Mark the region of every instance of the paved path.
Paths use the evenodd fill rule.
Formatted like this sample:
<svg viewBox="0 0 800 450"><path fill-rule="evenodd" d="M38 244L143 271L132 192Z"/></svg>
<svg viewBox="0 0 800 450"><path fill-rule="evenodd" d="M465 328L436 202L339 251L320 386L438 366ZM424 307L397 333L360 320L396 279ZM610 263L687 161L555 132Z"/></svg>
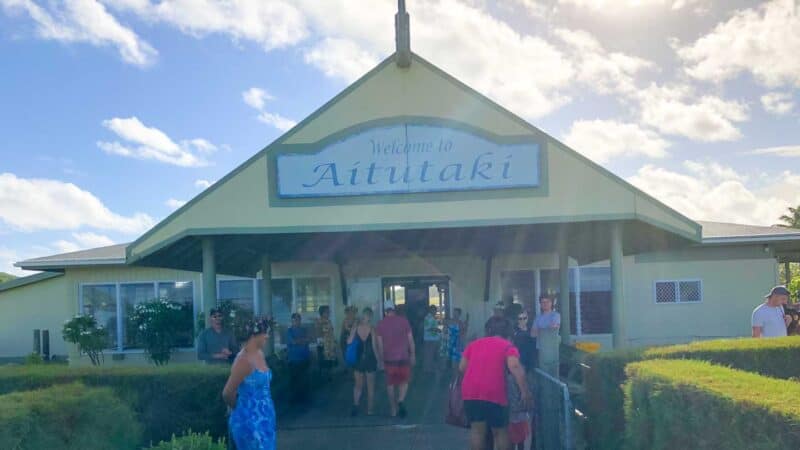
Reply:
<svg viewBox="0 0 800 450"><path fill-rule="evenodd" d="M379 372L376 382L376 416L364 416L350 417L350 409L352 402L352 377L344 374L336 376L333 382L317 392L311 406L305 409L293 408L286 411L279 411L278 450L443 450L468 448L468 431L444 424L449 376L416 375L411 384L407 401L408 417L401 419L389 417L389 410L383 378ZM365 405L366 397L361 404Z"/></svg>

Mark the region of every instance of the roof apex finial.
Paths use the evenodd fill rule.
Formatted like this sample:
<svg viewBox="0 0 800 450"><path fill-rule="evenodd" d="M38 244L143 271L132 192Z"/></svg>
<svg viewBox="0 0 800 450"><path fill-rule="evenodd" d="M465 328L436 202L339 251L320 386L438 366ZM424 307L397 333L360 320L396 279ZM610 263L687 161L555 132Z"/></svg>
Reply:
<svg viewBox="0 0 800 450"><path fill-rule="evenodd" d="M409 67L411 63L410 36L410 19L405 7L405 0L398 0L398 11L395 17L396 45L396 62L399 67Z"/></svg>

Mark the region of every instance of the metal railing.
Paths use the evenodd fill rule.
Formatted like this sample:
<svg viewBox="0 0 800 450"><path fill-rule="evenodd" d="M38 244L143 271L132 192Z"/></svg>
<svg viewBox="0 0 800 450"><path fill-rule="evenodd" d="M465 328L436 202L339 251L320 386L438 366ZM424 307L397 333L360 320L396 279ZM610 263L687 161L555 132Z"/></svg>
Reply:
<svg viewBox="0 0 800 450"><path fill-rule="evenodd" d="M540 369L536 369L535 374L536 379L535 386L535 418L536 450L575 450L575 428L573 420L574 412L568 387L565 383Z"/></svg>

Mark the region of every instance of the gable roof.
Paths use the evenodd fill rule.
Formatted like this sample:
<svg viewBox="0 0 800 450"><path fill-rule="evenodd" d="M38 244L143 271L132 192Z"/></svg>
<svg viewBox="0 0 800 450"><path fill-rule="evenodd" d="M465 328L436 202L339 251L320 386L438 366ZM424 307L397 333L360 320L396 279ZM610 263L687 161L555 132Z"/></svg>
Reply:
<svg viewBox="0 0 800 450"><path fill-rule="evenodd" d="M721 222L702 221L698 221L703 228L703 243L765 242L791 240L800 240L800 229L776 226L760 226Z"/></svg>
<svg viewBox="0 0 800 450"><path fill-rule="evenodd" d="M395 54L389 57L279 138L163 220L131 244L127 250L128 263L139 261L187 237L241 232L254 234L325 231L362 231L375 224L380 229L402 229L406 227L447 227L451 223L465 223L457 217L437 222L430 218L414 223L394 222L377 224L365 207L361 212L365 215L361 223L343 224L334 222L343 216L330 207L320 223L286 224L284 219L302 208L284 208L280 215L274 209L263 213L254 225L233 222L231 226L221 221L243 213L239 211L230 211L214 216L203 210L200 204L211 204L227 194L219 194L227 186L235 185L242 190L242 183L233 183L234 178L241 178L284 146L309 145L377 119L413 117L435 117L443 120L452 117L470 127L496 133L500 136L536 136L552 151L563 155L604 181L607 190L625 195L626 206L616 205L619 212L605 214L582 210L577 206L543 220L551 222L579 220L638 220L689 241L700 242L700 225L585 157L417 55L412 53L412 69L399 69L394 66ZM520 215L520 208L529 215L537 209L532 201L526 206L518 202L508 216ZM402 195L396 195L386 203L418 203ZM418 111L408 105L407 96L426 104ZM341 205L367 200L363 196L360 200L353 197L342 200ZM526 223L527 218L509 217L508 223ZM429 89L432 82L438 89L420 96L420 90ZM371 96L373 102L363 105L364 96ZM264 183L248 174L250 183ZM455 99L455 103L448 104L441 98ZM467 220L473 224L486 224L480 220ZM394 93L388 94L380 89L388 87ZM473 191L478 196L487 192ZM384 107L371 103L387 103ZM569 194L578 195L578 191Z"/></svg>
<svg viewBox="0 0 800 450"><path fill-rule="evenodd" d="M125 250L129 244L125 243L96 248L53 255L21 261L14 264L17 267L27 270L45 270L62 269L66 267L82 266L115 265L126 264Z"/></svg>
<svg viewBox="0 0 800 450"><path fill-rule="evenodd" d="M62 276L64 272L42 272L31 275L17 278L0 284L0 292L2 292L43 281L57 277Z"/></svg>

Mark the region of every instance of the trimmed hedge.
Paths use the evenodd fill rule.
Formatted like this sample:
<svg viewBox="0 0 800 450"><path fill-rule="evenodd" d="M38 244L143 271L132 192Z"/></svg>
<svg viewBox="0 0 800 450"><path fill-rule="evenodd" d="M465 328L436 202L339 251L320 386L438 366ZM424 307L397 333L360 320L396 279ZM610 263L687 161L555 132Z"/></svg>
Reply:
<svg viewBox="0 0 800 450"><path fill-rule="evenodd" d="M215 442L212 436L207 432L203 434L193 433L190 430L186 435L178 437L173 436L170 441L163 441L156 445L149 448L148 450L227 450L226 444L224 439Z"/></svg>
<svg viewBox="0 0 800 450"><path fill-rule="evenodd" d="M588 422L586 430L586 436L591 448L598 450L612 450L622 448L624 440L625 421L623 408L624 396L622 387L626 379L624 367L631 362L650 359L689 359L706 360L719 364L778 378L800 377L800 335L783 338L755 339L749 338L700 341L682 345L591 354L586 357L586 364L591 367L584 374Z"/></svg>
<svg viewBox="0 0 800 450"><path fill-rule="evenodd" d="M221 392L229 374L229 368L200 365L176 365L163 367L85 368L46 366L8 367L0 369L0 394L41 388L78 381L88 386L110 388L118 398L130 406L144 430L142 442L146 444L170 439L173 434L185 432L190 429L209 431L213 437L224 437L226 433L226 407L221 398ZM103 412L102 406L96 411Z"/></svg>
<svg viewBox="0 0 800 450"><path fill-rule="evenodd" d="M32 391L18 392L0 396L0 448L9 450L38 449L90 450L136 449L140 442L140 427L132 410L108 388L88 388L79 383L72 383Z"/></svg>
<svg viewBox="0 0 800 450"><path fill-rule="evenodd" d="M625 421L624 416L624 397L621 386L625 379L625 368L627 364L641 360L643 351L639 350L630 350L605 353L599 353L587 355L586 362L591 368L583 374L588 421L586 428L586 439L590 443L589 448L600 450L604 449L613 450L622 448L624 440Z"/></svg>
<svg viewBox="0 0 800 450"><path fill-rule="evenodd" d="M626 447L630 449L693 449L762 450L796 449L800 447L800 384L792 381L780 380L699 361L679 360L651 360L631 364L625 369L628 380L625 385Z"/></svg>

